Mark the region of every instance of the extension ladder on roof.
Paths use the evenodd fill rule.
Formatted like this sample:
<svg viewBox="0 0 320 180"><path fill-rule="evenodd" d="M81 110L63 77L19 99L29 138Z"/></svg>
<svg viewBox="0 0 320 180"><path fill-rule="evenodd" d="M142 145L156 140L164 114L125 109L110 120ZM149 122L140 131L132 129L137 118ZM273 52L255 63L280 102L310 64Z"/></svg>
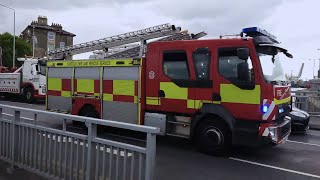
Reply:
<svg viewBox="0 0 320 180"><path fill-rule="evenodd" d="M119 46L136 42L141 42L140 45L143 46L146 42L146 40L151 39L168 36L169 35L180 32L181 28L174 25L168 24L164 24L156 26L136 31L126 33L105 38L97 40L79 44L65 47L66 48L60 48L46 52L48 56L56 59L63 58L66 56L79 54L93 51L98 50L106 50L113 47Z"/></svg>
<svg viewBox="0 0 320 180"><path fill-rule="evenodd" d="M103 58L107 59L113 59L128 58L132 58L141 57L141 53L140 55L141 50L141 46L136 46L138 47L133 47L129 49L125 49L122 51L108 54L106 57ZM183 40L187 40L198 39L202 37L207 35L207 33L203 32L202 32L195 34L189 34L188 31L182 31L182 32L174 34L170 36L157 40L158 41L166 41ZM143 52L145 52L144 50Z"/></svg>

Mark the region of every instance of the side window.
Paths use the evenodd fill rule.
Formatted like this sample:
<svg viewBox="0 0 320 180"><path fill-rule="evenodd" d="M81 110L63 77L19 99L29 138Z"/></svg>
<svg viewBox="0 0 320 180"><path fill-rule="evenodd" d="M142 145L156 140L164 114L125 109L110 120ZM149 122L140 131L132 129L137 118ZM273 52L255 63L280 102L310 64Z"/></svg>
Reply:
<svg viewBox="0 0 320 180"><path fill-rule="evenodd" d="M231 80L240 80L240 75L238 71L238 65L241 63L247 62L245 60L239 59L238 55L237 54L237 49L239 48L221 48L223 49L219 49L219 73L225 78ZM250 56L247 61L248 66L249 67L248 71L249 81L253 82L254 80L254 76L252 62L250 58Z"/></svg>
<svg viewBox="0 0 320 180"><path fill-rule="evenodd" d="M208 80L210 77L210 62L211 56L210 51L206 48L200 48L193 52L193 62L195 67L196 79L199 80Z"/></svg>
<svg viewBox="0 0 320 180"><path fill-rule="evenodd" d="M187 59L187 55L185 51L164 51L163 54L163 71L165 75L172 79L189 79L189 73Z"/></svg>
<svg viewBox="0 0 320 180"><path fill-rule="evenodd" d="M32 64L31 67L31 74L33 75L37 75L37 65L36 64Z"/></svg>

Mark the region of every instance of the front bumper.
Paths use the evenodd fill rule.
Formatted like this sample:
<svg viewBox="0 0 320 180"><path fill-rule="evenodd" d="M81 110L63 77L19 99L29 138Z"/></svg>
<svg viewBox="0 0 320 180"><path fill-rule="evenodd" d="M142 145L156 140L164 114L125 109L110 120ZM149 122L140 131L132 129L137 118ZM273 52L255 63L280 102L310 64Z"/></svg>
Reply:
<svg viewBox="0 0 320 180"><path fill-rule="evenodd" d="M289 116L285 116L283 120L283 121L272 123L264 123L260 125L259 130L259 134L265 143L280 144L286 141L291 132L291 119Z"/></svg>
<svg viewBox="0 0 320 180"><path fill-rule="evenodd" d="M291 117L285 116L280 120L272 122L250 121L241 120L237 120L234 129L233 138L233 145L247 146L252 147L260 147L266 145L276 145L285 142L290 134L291 130Z"/></svg>
<svg viewBox="0 0 320 180"><path fill-rule="evenodd" d="M39 95L44 95L45 96L47 91L46 86L47 85L39 85Z"/></svg>

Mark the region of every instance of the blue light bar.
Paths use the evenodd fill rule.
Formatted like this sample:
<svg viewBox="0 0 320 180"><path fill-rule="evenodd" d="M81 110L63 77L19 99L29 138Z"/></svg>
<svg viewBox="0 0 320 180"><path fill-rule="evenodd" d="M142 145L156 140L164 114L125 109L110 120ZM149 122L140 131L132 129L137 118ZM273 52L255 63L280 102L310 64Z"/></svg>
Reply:
<svg viewBox="0 0 320 180"><path fill-rule="evenodd" d="M257 27L250 27L248 28L244 28L242 31L242 33L244 33L248 36L252 37L261 36L266 36L273 40L273 41L277 41L277 40L276 36L275 36L271 34L265 30L263 30Z"/></svg>

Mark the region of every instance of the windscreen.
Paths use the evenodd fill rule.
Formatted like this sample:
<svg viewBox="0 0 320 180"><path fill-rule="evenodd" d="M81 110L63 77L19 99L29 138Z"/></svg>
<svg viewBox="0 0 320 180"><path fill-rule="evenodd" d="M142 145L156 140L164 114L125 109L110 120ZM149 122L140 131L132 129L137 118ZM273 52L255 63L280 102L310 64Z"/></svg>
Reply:
<svg viewBox="0 0 320 180"><path fill-rule="evenodd" d="M267 82L274 82L272 83L281 82L285 82L286 80L284 72L282 67L281 60L283 58L284 58L283 54L279 48L271 46L264 46L262 47L257 47L257 51L259 58L264 77Z"/></svg>
<svg viewBox="0 0 320 180"><path fill-rule="evenodd" d="M40 67L40 74L44 76L46 76L46 67L47 66L43 65L38 66Z"/></svg>

